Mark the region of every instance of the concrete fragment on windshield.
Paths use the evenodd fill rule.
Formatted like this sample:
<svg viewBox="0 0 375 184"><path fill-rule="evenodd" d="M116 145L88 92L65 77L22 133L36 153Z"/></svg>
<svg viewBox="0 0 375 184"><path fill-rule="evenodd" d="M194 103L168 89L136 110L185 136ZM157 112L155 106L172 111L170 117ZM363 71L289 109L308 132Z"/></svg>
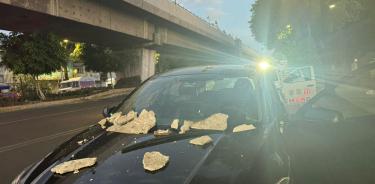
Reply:
<svg viewBox="0 0 375 184"><path fill-rule="evenodd" d="M203 136L190 140L189 144L190 142L190 144L202 146L212 142L213 141L211 137L207 136Z"/></svg>
<svg viewBox="0 0 375 184"><path fill-rule="evenodd" d="M122 115L122 112L118 112L113 114L112 113L111 117L107 118L108 122L112 123L113 125L113 123L116 119Z"/></svg>
<svg viewBox="0 0 375 184"><path fill-rule="evenodd" d="M203 120L195 122L191 126L192 129L209 130L217 130L222 131L226 130L227 126L227 123L228 115L220 113L216 113L218 114L214 114L207 118Z"/></svg>
<svg viewBox="0 0 375 184"><path fill-rule="evenodd" d="M180 131L179 134L183 134L190 130L190 128L193 123L194 122L190 121L185 120L183 125L180 127Z"/></svg>
<svg viewBox="0 0 375 184"><path fill-rule="evenodd" d="M124 115L120 116L113 121L113 124L118 125L120 126L125 124L133 120L137 117L137 113L133 111L131 111L126 115Z"/></svg>
<svg viewBox="0 0 375 184"><path fill-rule="evenodd" d="M174 119L171 124L171 128L177 130L179 125L179 119Z"/></svg>
<svg viewBox="0 0 375 184"><path fill-rule="evenodd" d="M105 118L101 120L97 123L101 126L101 128L105 129L106 128L105 123L106 125L107 119Z"/></svg>
<svg viewBox="0 0 375 184"><path fill-rule="evenodd" d="M166 136L171 134L171 132L168 128L167 130L158 130L154 131L154 135L157 136Z"/></svg>
<svg viewBox="0 0 375 184"><path fill-rule="evenodd" d="M51 169L51 172L59 174L64 174L70 172L78 173L79 169L92 166L96 163L97 159L97 158L93 157L95 158L86 158L74 160L68 161L57 165Z"/></svg>
<svg viewBox="0 0 375 184"><path fill-rule="evenodd" d="M244 124L234 127L233 132L235 133L237 132L248 131L256 129L256 127L254 125L250 124Z"/></svg>
<svg viewBox="0 0 375 184"><path fill-rule="evenodd" d="M151 128L152 129L156 124L156 120L155 113L152 111L143 110L140 114L139 117L135 118L134 120L129 122L124 125L114 125L108 128L107 131L123 133L130 134L147 134Z"/></svg>
<svg viewBox="0 0 375 184"><path fill-rule="evenodd" d="M154 151L152 152L147 152L144 154L143 161L143 166L145 170L150 171L156 171L165 167L169 160L169 156L164 155L159 152Z"/></svg>

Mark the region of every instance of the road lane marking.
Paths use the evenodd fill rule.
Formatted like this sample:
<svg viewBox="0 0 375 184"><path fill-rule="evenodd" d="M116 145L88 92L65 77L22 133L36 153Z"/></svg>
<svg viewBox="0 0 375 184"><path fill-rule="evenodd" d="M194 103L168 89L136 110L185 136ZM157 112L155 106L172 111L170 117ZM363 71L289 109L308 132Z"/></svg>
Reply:
<svg viewBox="0 0 375 184"><path fill-rule="evenodd" d="M36 119L39 119L43 118L56 116L66 114L82 111L88 110L92 109L97 108L96 106L94 107L85 108L76 110L62 112L51 114L44 115L40 116L36 116L28 118L27 118L16 120L6 122L2 122L1 121L0 126L3 126L16 123L20 122L25 121Z"/></svg>
<svg viewBox="0 0 375 184"><path fill-rule="evenodd" d="M1 153L14 150L17 149L37 143L44 142L55 139L59 137L66 136L72 134L77 133L84 130L88 128L90 126L84 126L79 128L66 131L50 135L37 138L22 142L21 142L14 144L1 147L0 148L0 153Z"/></svg>

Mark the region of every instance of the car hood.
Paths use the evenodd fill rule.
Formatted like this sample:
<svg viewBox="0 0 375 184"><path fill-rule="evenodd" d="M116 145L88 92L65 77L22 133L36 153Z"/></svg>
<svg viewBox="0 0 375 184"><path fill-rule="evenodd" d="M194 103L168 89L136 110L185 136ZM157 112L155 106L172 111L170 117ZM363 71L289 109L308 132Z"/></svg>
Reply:
<svg viewBox="0 0 375 184"><path fill-rule="evenodd" d="M204 132L202 131L192 132L182 135L175 133L169 136L158 138L151 134L143 135L130 135L105 132L81 146L71 153L63 158L57 160L42 172L36 178L33 182L40 183L52 182L61 183L122 183L125 181L131 183L230 183L241 183L250 181L249 174L264 142L263 137L258 129L252 131L237 133L228 133L209 131ZM61 175L51 173L50 169L54 166L64 161L71 159L73 157L76 159L90 157L98 157L96 165L90 168L82 169L77 174L69 173ZM169 161L166 167L156 172L148 172L144 170L142 162L145 152L158 151L165 155L169 156ZM190 144L189 140L204 135L208 135L213 139L213 143L203 147Z"/></svg>

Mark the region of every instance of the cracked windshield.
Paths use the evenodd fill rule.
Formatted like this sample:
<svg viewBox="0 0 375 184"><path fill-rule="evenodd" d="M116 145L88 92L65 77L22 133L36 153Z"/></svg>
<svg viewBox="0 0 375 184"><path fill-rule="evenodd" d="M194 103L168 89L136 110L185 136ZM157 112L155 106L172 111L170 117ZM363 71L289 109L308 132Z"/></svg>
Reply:
<svg viewBox="0 0 375 184"><path fill-rule="evenodd" d="M41 183L191 183L318 184L375 183L375 1L369 0L82 0L0 0L0 183L24 184Z"/></svg>

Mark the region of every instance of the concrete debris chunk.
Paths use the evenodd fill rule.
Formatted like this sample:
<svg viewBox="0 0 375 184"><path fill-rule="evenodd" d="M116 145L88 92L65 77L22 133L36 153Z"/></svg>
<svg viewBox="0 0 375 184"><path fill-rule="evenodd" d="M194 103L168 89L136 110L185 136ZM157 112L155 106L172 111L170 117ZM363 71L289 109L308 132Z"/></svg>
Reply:
<svg viewBox="0 0 375 184"><path fill-rule="evenodd" d="M216 113L218 114L214 114L207 118L203 120L195 122L191 126L192 129L209 130L216 130L223 131L227 129L227 123L228 115L220 113Z"/></svg>
<svg viewBox="0 0 375 184"><path fill-rule="evenodd" d="M203 136L190 140L189 144L190 142L190 144L202 146L212 142L213 141L211 137L207 136Z"/></svg>
<svg viewBox="0 0 375 184"><path fill-rule="evenodd" d="M115 125L121 126L122 125L126 123L127 121L127 116L126 115L122 115L122 116L117 117L119 118L114 119L112 123Z"/></svg>
<svg viewBox="0 0 375 184"><path fill-rule="evenodd" d="M116 119L122 115L122 112L119 112L112 114L111 117L107 118L108 122L112 123L113 124Z"/></svg>
<svg viewBox="0 0 375 184"><path fill-rule="evenodd" d="M106 128L105 123L106 125L107 119L105 118L101 120L97 123L101 126L101 128L105 129Z"/></svg>
<svg viewBox="0 0 375 184"><path fill-rule="evenodd" d="M237 132L248 131L256 129L256 127L254 125L250 124L244 124L234 127L233 132L235 133Z"/></svg>
<svg viewBox="0 0 375 184"><path fill-rule="evenodd" d="M151 128L152 129L156 124L156 120L155 113L152 111L143 110L139 116L139 117L134 119L134 120L129 122L124 125L114 125L108 128L107 131L123 133L130 134L147 134Z"/></svg>
<svg viewBox="0 0 375 184"><path fill-rule="evenodd" d="M129 121L133 120L133 119L137 118L137 112L133 111L129 111L131 112L128 112L127 117Z"/></svg>
<svg viewBox="0 0 375 184"><path fill-rule="evenodd" d="M168 128L167 130L160 130L154 131L154 135L157 136L166 136L171 134L171 132Z"/></svg>
<svg viewBox="0 0 375 184"><path fill-rule="evenodd" d="M77 142L78 145L82 145L86 143L88 140L87 139L83 139L83 140Z"/></svg>
<svg viewBox="0 0 375 184"><path fill-rule="evenodd" d="M171 128L177 130L179 126L179 119L174 119L171 124Z"/></svg>
<svg viewBox="0 0 375 184"><path fill-rule="evenodd" d="M70 172L78 173L79 169L92 166L96 163L97 159L97 158L93 157L95 158L86 158L74 160L68 161L57 165L51 169L51 172L59 174L64 174Z"/></svg>
<svg viewBox="0 0 375 184"><path fill-rule="evenodd" d="M183 134L190 130L190 128L193 123L194 122L190 121L185 120L183 125L180 127L180 131L179 134Z"/></svg>
<svg viewBox="0 0 375 184"><path fill-rule="evenodd" d="M143 166L145 170L150 171L156 171L165 167L169 160L169 156L164 155L159 152L155 151L151 152L147 152L144 154L143 161Z"/></svg>
<svg viewBox="0 0 375 184"><path fill-rule="evenodd" d="M120 126L125 124L135 119L136 117L137 119L137 113L133 111L131 111L126 115L124 115L120 116L114 120L113 119L113 123L114 125L118 125Z"/></svg>

